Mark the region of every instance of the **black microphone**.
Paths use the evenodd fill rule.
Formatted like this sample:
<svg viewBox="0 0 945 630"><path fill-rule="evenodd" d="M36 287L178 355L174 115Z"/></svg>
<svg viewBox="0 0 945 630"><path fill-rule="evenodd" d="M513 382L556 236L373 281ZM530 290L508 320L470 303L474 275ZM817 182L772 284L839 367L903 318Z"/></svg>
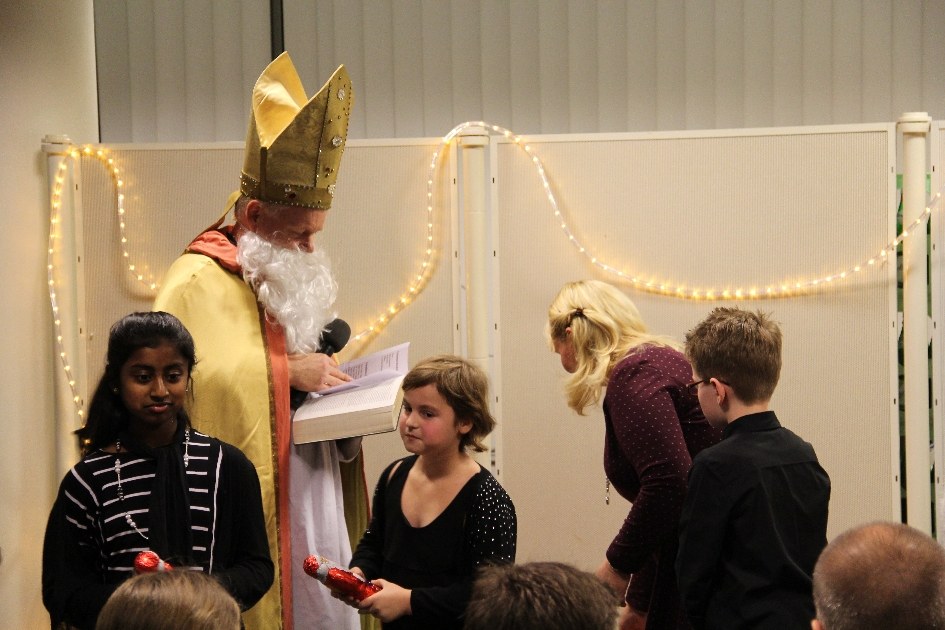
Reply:
<svg viewBox="0 0 945 630"><path fill-rule="evenodd" d="M351 331L349 324L342 319L337 318L327 324L320 338L319 351L329 356L342 350L350 339Z"/></svg>
<svg viewBox="0 0 945 630"><path fill-rule="evenodd" d="M350 339L351 331L349 324L340 318L336 318L327 324L321 335L319 343L318 351L329 356L341 351ZM292 388L290 391L290 405L291 409L297 409L304 401L309 393Z"/></svg>

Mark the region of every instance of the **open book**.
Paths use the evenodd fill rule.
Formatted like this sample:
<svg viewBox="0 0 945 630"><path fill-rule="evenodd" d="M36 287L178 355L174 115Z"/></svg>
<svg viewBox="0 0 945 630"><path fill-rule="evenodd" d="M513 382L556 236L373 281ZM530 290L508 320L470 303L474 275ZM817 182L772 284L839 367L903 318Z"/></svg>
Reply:
<svg viewBox="0 0 945 630"><path fill-rule="evenodd" d="M392 431L396 428L402 401L401 383L407 371L409 342L342 364L339 369L351 376L353 380L308 396L303 404L294 412L292 429L293 441L298 444Z"/></svg>

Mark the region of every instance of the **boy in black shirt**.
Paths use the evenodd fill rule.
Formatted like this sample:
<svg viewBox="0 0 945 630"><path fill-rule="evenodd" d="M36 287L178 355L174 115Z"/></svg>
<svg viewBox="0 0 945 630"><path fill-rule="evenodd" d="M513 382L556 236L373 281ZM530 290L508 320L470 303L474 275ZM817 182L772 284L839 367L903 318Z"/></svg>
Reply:
<svg viewBox="0 0 945 630"><path fill-rule="evenodd" d="M766 315L733 308L716 308L687 335L685 351L694 371L691 386L709 423L724 428L722 442L697 454L689 474L689 487L681 518L677 573L684 608L696 630L722 628L732 630L741 628L783 630L809 628L814 615L811 575L819 554L825 546L830 482L811 445L780 425L775 413L767 408L780 374L782 337L778 325Z"/></svg>

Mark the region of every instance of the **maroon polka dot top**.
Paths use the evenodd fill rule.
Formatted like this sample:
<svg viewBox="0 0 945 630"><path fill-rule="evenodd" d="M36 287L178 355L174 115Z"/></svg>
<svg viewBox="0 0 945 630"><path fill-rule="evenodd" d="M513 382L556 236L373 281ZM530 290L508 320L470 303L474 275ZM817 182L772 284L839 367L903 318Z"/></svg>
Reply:
<svg viewBox="0 0 945 630"><path fill-rule="evenodd" d="M616 366L609 381L603 403L606 427L604 469L614 489L633 504L629 513L606 553L609 562L621 572L647 574L655 571L657 562L666 583L675 582L675 575L670 575L677 542L677 526L685 496L688 472L693 458L700 450L721 440L721 431L711 428L702 414L697 397L687 392L686 384L693 379L690 364L681 352L668 347L645 345L634 350ZM645 578L651 584L630 586L637 598L651 599L639 590L650 591L653 598L660 598L651 574ZM652 606L653 602L632 601L628 593L628 601L642 610ZM678 599L673 586L671 598Z"/></svg>

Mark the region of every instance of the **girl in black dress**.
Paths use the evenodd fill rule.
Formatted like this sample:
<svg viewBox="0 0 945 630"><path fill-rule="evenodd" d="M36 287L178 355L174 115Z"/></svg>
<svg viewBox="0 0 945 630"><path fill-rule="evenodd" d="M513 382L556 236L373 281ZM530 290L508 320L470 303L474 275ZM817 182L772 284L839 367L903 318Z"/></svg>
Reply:
<svg viewBox="0 0 945 630"><path fill-rule="evenodd" d="M516 517L513 503L496 479L468 454L468 450L485 451L482 441L496 425L488 406L488 379L482 370L460 357L445 355L424 359L404 377L404 402L399 421L399 433L410 456L392 463L381 475L374 494L372 519L349 564L353 572L383 587L380 592L359 602L345 600L382 620L384 629L461 629L475 571L487 563L514 563L516 544Z"/></svg>

